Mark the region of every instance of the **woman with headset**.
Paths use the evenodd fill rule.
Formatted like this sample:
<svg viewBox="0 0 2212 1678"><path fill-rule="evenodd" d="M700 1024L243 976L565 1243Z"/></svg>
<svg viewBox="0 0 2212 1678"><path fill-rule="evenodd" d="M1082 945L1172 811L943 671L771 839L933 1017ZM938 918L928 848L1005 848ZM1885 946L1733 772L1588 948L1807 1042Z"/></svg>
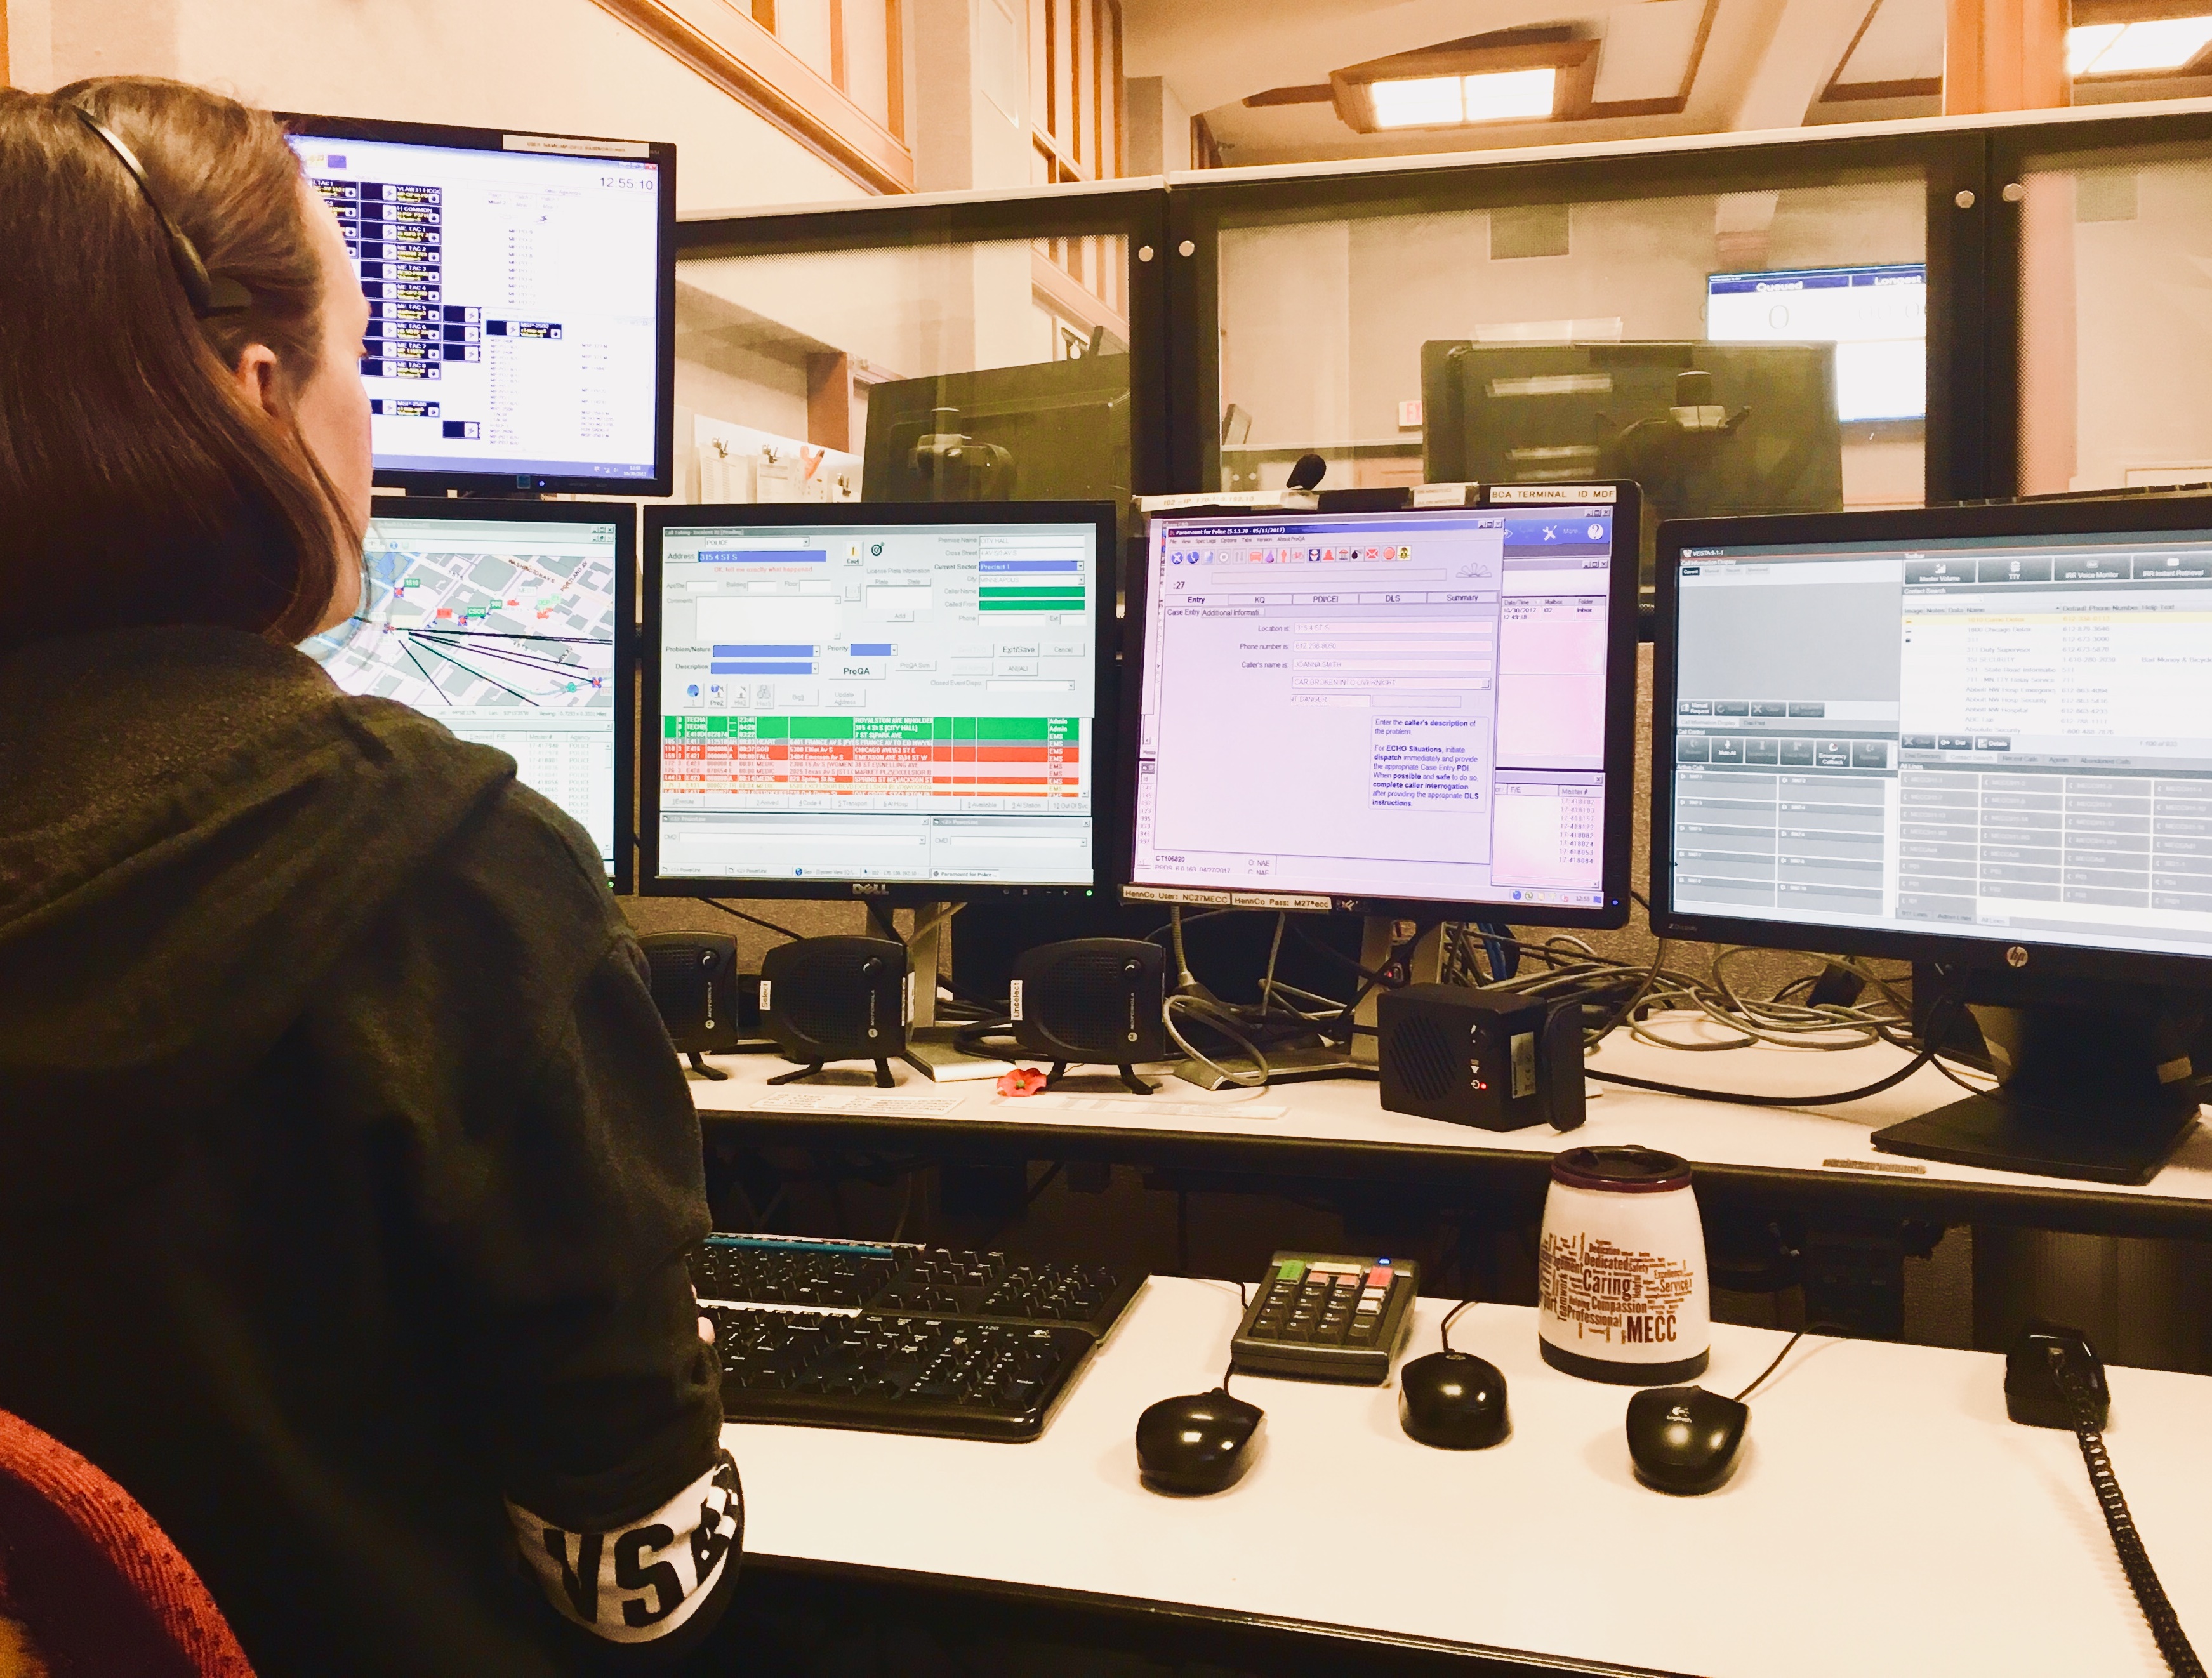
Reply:
<svg viewBox="0 0 2212 1678"><path fill-rule="evenodd" d="M295 644L356 612L371 478L368 405L356 366L368 309L337 228L270 115L180 83L108 78L45 95L0 89L0 1403L77 1449L134 1493L198 1568L261 1674L539 1675L571 1670L581 1654L671 1654L712 1625L735 1577L743 1507L684 1258L708 1227L696 1118L592 843L495 752L392 702L343 696Z"/></svg>

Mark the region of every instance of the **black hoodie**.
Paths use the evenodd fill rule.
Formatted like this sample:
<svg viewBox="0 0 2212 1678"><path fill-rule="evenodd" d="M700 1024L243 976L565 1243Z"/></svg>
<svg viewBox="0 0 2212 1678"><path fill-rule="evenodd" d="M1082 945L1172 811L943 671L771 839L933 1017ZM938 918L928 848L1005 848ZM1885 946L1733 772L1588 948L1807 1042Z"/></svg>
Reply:
<svg viewBox="0 0 2212 1678"><path fill-rule="evenodd" d="M720 1452L713 1358L698 1342L683 1254L708 1228L696 1118L597 856L580 829L515 780L513 761L391 702L343 696L304 655L230 630L166 627L50 641L0 657L0 1402L84 1453L137 1496L199 1569L262 1675L550 1674L570 1669L583 1625L604 1645L678 1642L709 1622L735 1571L736 1480Z"/></svg>

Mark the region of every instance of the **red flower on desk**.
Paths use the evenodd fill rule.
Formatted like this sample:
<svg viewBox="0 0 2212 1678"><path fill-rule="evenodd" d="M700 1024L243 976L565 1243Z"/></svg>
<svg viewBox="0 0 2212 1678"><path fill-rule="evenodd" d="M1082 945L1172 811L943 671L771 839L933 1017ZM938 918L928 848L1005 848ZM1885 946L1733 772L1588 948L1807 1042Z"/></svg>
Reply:
<svg viewBox="0 0 2212 1678"><path fill-rule="evenodd" d="M995 1086L999 1094L1006 1097L1026 1097L1038 1092L1045 1087L1048 1077L1042 1071L1034 1068L1017 1067L999 1079Z"/></svg>

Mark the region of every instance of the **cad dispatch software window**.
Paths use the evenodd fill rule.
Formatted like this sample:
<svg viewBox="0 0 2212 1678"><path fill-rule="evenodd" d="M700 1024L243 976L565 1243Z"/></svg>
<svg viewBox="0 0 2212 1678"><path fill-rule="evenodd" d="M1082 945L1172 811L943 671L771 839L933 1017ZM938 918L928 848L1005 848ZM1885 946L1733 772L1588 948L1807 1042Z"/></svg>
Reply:
<svg viewBox="0 0 2212 1678"><path fill-rule="evenodd" d="M987 882L1081 885L1091 882L1097 536L1090 525L791 526L669 528L663 536L659 866L664 877Z"/></svg>
<svg viewBox="0 0 2212 1678"><path fill-rule="evenodd" d="M1674 904L1688 913L2014 940L2021 936L2100 948L2205 954L2212 943L2212 532L1944 543L1689 550L1680 564L1674 870Z"/></svg>
<svg viewBox="0 0 2212 1678"><path fill-rule="evenodd" d="M375 464L385 470L651 478L654 466L659 167L652 162L292 137L308 177L337 213L371 307L362 369L370 397Z"/></svg>
<svg viewBox="0 0 2212 1678"><path fill-rule="evenodd" d="M1145 885L1280 893L1288 906L1326 907L1327 895L1593 905L1602 903L1605 698L1613 508L1590 506L1443 514L1153 520L1152 527L1133 880Z"/></svg>
<svg viewBox="0 0 2212 1678"><path fill-rule="evenodd" d="M613 684L617 532L612 523L453 520L386 518L373 520L365 545L370 588L361 621L307 644L340 687L349 693L392 699L430 715L463 739L496 747L514 757L521 781L553 800L588 831L610 868L614 857L615 718Z"/></svg>

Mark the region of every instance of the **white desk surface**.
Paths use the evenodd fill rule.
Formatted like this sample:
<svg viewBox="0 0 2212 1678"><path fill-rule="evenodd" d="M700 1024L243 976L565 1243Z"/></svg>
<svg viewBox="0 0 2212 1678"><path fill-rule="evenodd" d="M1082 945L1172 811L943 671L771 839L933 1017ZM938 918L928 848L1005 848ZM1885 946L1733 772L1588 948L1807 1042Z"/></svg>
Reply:
<svg viewBox="0 0 2212 1678"><path fill-rule="evenodd" d="M1637 1142L1675 1152L1697 1164L1885 1181L1898 1185L1956 1183L2044 1195L2100 1195L2212 1203L2212 1134L2201 1122L2166 1166L2146 1186L2094 1184L1885 1155L1870 1146L1869 1131L1960 1098L1966 1092L1931 1066L1883 1094L1840 1106L1771 1109L1698 1101L1591 1081L1586 1124L1567 1134L1539 1126L1499 1134L1382 1110L1375 1082L1351 1079L1286 1085L1261 1091L1209 1094L1168 1076L1154 1097L1108 1093L1111 1079L1085 1079L1079 1108L1048 1097L1000 1098L989 1081L934 1084L902 1062L892 1062L900 1095L957 1097L947 1122L1194 1135L1535 1156L1575 1146ZM1884 1044L1826 1052L1765 1045L1710 1054L1653 1049L1617 1031L1589 1061L1590 1068L1683 1085L1747 1093L1831 1093L1875 1082L1903 1063L1904 1052ZM711 1057L733 1076L726 1082L690 1079L701 1113L753 1113L767 1078L792 1068L771 1055ZM871 1091L868 1073L836 1067L822 1079L788 1089ZM1689 1017L1662 1017L1654 1029L1689 1038L1700 1029ZM1279 1110L1279 1116L1255 1116L1252 1110Z"/></svg>
<svg viewBox="0 0 2212 1678"><path fill-rule="evenodd" d="M1263 1455L1238 1486L1206 1499L1167 1499L1139 1486L1132 1441L1138 1414L1154 1400L1216 1384L1239 1307L1230 1285L1155 1277L1036 1443L1001 1444L754 1425L725 1430L747 1489L747 1551L757 1555L1122 1597L1715 1678L1867 1678L1867 1675L2156 1675L2165 1671L2117 1563L2072 1435L2006 1420L1999 1356L1867 1341L1805 1341L1753 1402L1750 1441L1737 1475L1718 1493L1685 1500L1653 1493L1632 1480L1621 1430L1629 1389L1583 1383L1540 1362L1532 1310L1482 1304L1462 1316L1454 1341L1506 1371L1513 1434L1502 1446L1465 1454L1429 1450L1406 1439L1396 1421L1396 1386L1343 1387L1237 1376L1231 1389L1268 1412ZM2212 1378L2113 1368L2110 1451L2142 1533L2184 1626L2212 1647ZM1706 1386L1731 1393L1749 1381L1784 1341L1776 1332L1719 1326ZM1444 1301L1421 1299L1407 1356L1434 1351Z"/></svg>

